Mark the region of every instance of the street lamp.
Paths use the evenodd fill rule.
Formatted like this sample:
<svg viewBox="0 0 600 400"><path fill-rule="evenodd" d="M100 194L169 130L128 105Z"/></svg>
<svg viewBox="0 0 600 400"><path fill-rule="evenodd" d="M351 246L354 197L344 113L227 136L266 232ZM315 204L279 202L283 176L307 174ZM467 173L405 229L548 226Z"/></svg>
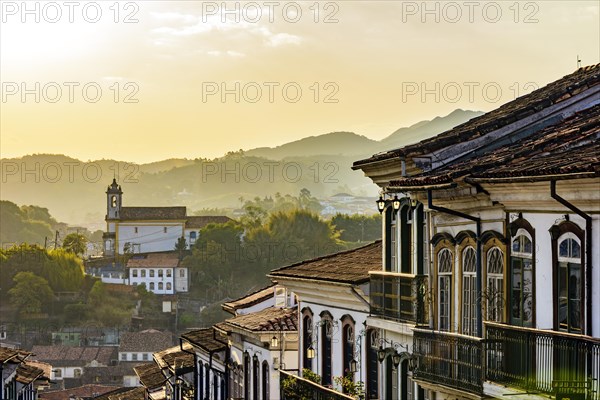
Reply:
<svg viewBox="0 0 600 400"><path fill-rule="evenodd" d="M306 353L306 357L309 359L314 359L315 357L315 350L311 343L311 345L308 348Z"/></svg>

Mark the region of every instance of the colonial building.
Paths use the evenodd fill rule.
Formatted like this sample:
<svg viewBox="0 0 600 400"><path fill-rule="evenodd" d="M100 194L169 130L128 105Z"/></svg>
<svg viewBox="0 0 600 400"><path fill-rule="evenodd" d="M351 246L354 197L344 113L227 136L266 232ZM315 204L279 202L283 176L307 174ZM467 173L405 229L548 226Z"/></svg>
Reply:
<svg viewBox="0 0 600 400"><path fill-rule="evenodd" d="M127 361L147 362L152 360L153 354L171 346L173 343L171 332L163 332L153 329L149 329L138 332L126 332L121 335L120 343L118 351L120 362Z"/></svg>
<svg viewBox="0 0 600 400"><path fill-rule="evenodd" d="M413 352L406 354L406 367L390 375L385 368L380 375L386 399L471 399L516 395L523 400L550 396L600 400L600 139L600 65L582 68L542 88L432 138L355 162L353 168L361 170L382 188L378 207L384 216L383 260L380 272L371 273L369 325L391 340L392 347L409 345Z"/></svg>
<svg viewBox="0 0 600 400"><path fill-rule="evenodd" d="M189 278L188 269L180 266L180 256L175 252L157 253L135 254L127 261L128 281L130 286L145 285L146 290L158 294L168 295L183 292L189 291Z"/></svg>
<svg viewBox="0 0 600 400"><path fill-rule="evenodd" d="M231 219L224 216L188 216L185 206L167 207L122 207L123 197L123 191L114 178L112 183L106 190L107 213L105 218L106 224L106 231L103 236L105 256L112 256L116 254L161 252L174 250L179 238L184 238L189 246L193 245L198 237L200 229L211 223L225 223Z"/></svg>
<svg viewBox="0 0 600 400"><path fill-rule="evenodd" d="M361 386L373 398L377 398L381 392L379 381L379 365L377 357L379 346L385 342L385 338L379 337L379 330L367 329L367 319L370 309L367 295L369 291L369 271L380 269L382 249L381 240L359 248L301 262L272 271L269 276L281 285L297 295L300 313L299 322L300 343L299 348L299 371L308 369L320 376L322 387L333 388L340 392L349 392L350 388L341 386L339 378L345 377L355 384L357 388ZM314 388L314 392L322 392L331 395L325 388Z"/></svg>
<svg viewBox="0 0 600 400"><path fill-rule="evenodd" d="M31 352L0 347L0 398L3 400L37 400L39 392L47 387L50 379L48 366L41 363L31 362L27 359L31 356Z"/></svg>

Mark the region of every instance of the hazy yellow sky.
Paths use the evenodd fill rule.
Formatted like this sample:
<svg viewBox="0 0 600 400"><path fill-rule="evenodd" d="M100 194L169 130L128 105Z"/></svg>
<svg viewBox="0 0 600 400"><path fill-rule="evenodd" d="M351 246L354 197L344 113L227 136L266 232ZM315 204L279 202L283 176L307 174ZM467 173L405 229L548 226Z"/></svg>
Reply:
<svg viewBox="0 0 600 400"><path fill-rule="evenodd" d="M7 1L1 0L0 59L2 90L0 124L2 158L34 153L62 153L85 160L104 158L144 162L176 157L217 157L231 150L277 145L307 136L345 130L379 140L400 127L448 113L457 108L486 111L575 70L578 54L584 66L600 62L600 1L297 1L236 2L186 1Z"/></svg>

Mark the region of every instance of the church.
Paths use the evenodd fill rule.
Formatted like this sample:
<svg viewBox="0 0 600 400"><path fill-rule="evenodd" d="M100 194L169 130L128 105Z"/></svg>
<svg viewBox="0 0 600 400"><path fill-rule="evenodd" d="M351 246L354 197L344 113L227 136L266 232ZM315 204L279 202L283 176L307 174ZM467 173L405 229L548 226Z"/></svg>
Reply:
<svg viewBox="0 0 600 400"><path fill-rule="evenodd" d="M225 216L188 216L186 206L154 207L122 207L123 192L120 186L114 178L111 185L106 190L107 212L105 219L107 226L103 235L104 247L104 256L108 257L128 253L151 253L173 251L180 238L185 238L188 249L195 243L202 228L210 223L225 223L231 220Z"/></svg>

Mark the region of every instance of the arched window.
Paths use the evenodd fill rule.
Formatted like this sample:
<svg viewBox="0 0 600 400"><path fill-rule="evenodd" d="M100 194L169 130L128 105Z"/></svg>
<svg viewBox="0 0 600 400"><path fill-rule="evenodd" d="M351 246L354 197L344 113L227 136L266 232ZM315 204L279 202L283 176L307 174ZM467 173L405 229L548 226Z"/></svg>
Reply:
<svg viewBox="0 0 600 400"><path fill-rule="evenodd" d="M449 331L451 327L452 290L452 275L453 255L452 251L447 248L443 248L437 252L437 275L438 297L439 301L438 306L438 329L444 331Z"/></svg>
<svg viewBox="0 0 600 400"><path fill-rule="evenodd" d="M401 248L400 252L401 258L400 272L405 273L412 273L412 260L414 255L413 246L413 213L414 209L407 202L406 204L399 209L400 219L400 236Z"/></svg>
<svg viewBox="0 0 600 400"><path fill-rule="evenodd" d="M303 350L302 352L303 368L312 369L312 358L309 357L309 348L313 350L314 354L313 335L313 316L312 311L308 308L302 309L302 346Z"/></svg>
<svg viewBox="0 0 600 400"><path fill-rule="evenodd" d="M250 370L250 358L249 354L245 351L243 358L244 368L243 366L244 374L244 398L249 400L250 396L251 389Z"/></svg>
<svg viewBox="0 0 600 400"><path fill-rule="evenodd" d="M261 392L262 396L262 400L268 400L270 399L269 394L270 394L269 387L269 377L270 371L268 362L265 360L262 364L262 386L261 384L262 390Z"/></svg>
<svg viewBox="0 0 600 400"><path fill-rule="evenodd" d="M253 399L258 399L259 394L260 378L260 365L258 357L255 354L253 357L252 369L253 371L252 375Z"/></svg>
<svg viewBox="0 0 600 400"><path fill-rule="evenodd" d="M332 384L332 350L333 328L333 319L330 313L324 311L321 315L321 348L320 352L321 356L321 368L322 384L326 386Z"/></svg>
<svg viewBox="0 0 600 400"><path fill-rule="evenodd" d="M554 294L555 303L554 308L554 324L556 329L579 334L583 332L585 314L584 301L585 295L584 254L585 232L575 223L568 221L553 226L550 230L552 237L553 256Z"/></svg>
<svg viewBox="0 0 600 400"><path fill-rule="evenodd" d="M500 248L496 246L494 246L487 251L486 260L486 299L487 297L486 318L489 321L502 322L503 318L504 302L504 254Z"/></svg>
<svg viewBox="0 0 600 400"><path fill-rule="evenodd" d="M521 217L510 224L511 238L510 271L510 322L515 325L528 327L532 327L534 322L535 306L535 281L534 248L534 230L528 222Z"/></svg>
<svg viewBox="0 0 600 400"><path fill-rule="evenodd" d="M386 231L385 240L386 255L384 264L386 271L397 271L398 268L397 263L397 237L398 233L397 228L397 213L392 206L388 206L385 212L385 233Z"/></svg>
<svg viewBox="0 0 600 400"><path fill-rule="evenodd" d="M158 285L158 290L163 290L163 282L159 282Z"/></svg>
<svg viewBox="0 0 600 400"><path fill-rule="evenodd" d="M462 333L466 335L476 335L477 323L477 298L476 273L476 254L475 249L471 246L466 246L462 252Z"/></svg>
<svg viewBox="0 0 600 400"><path fill-rule="evenodd" d="M167 282L166 285L166 289L168 290L172 290L172 284L169 282Z"/></svg>
<svg viewBox="0 0 600 400"><path fill-rule="evenodd" d="M355 334L355 322L350 315L346 315L341 318L342 326L342 338L343 360L343 375L346 376L350 373L351 368L350 367L351 362L354 358Z"/></svg>
<svg viewBox="0 0 600 400"><path fill-rule="evenodd" d="M379 365L377 357L377 352L379 348L379 331L376 329L368 329L366 336L367 343L366 354L366 391L368 399L374 399L379 398L378 383L379 380L378 375L378 367Z"/></svg>

